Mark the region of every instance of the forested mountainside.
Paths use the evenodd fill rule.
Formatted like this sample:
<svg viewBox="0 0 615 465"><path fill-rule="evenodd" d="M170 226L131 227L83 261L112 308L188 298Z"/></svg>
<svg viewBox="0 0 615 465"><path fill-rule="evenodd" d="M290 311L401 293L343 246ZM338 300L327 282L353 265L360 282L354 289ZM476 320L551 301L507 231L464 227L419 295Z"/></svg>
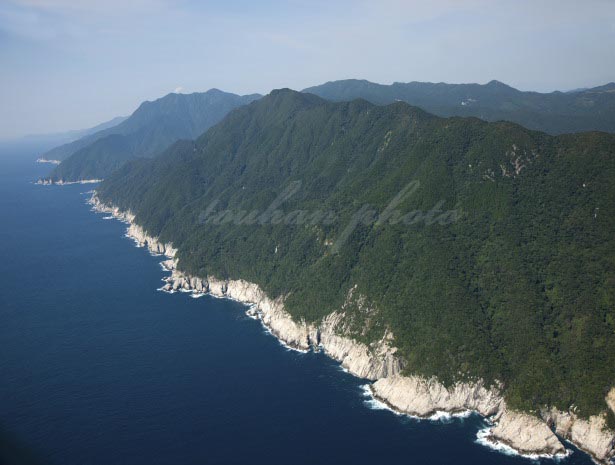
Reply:
<svg viewBox="0 0 615 465"><path fill-rule="evenodd" d="M596 130L611 132L615 132L615 83L589 89L580 89L575 91L544 93L520 91L498 81L492 81L486 84L455 84L422 82L396 83L389 85L382 85L363 80L350 79L330 82L304 90L333 101L345 101L362 98L377 104L387 104L400 100L419 107L440 116L474 116L489 121L505 120L518 123L528 128L555 134Z"/></svg>
<svg viewBox="0 0 615 465"><path fill-rule="evenodd" d="M553 136L506 122L489 123L475 118L440 118L402 102L379 107L364 100L334 103L306 93L278 89L260 100L235 110L195 141L179 141L158 158L133 160L108 177L97 189L99 199L136 213L136 221L150 234L179 248L179 268L194 275L247 280L259 284L271 297L285 296L286 308L295 318L315 321L334 311L343 311L356 340L374 341L390 330L408 373L436 376L445 382L475 377L502 381L509 406L529 410L550 404L564 410L574 405L582 416L607 410L604 399L615 378L615 135L598 132Z"/></svg>
<svg viewBox="0 0 615 465"><path fill-rule="evenodd" d="M152 102L145 102L128 118L119 124L50 151L43 157L51 159L64 159L51 174L48 179L52 181L76 181L86 179L100 179L105 177L128 160L137 157L151 157L162 151L175 141L186 138L193 139L218 122L231 110L259 98L258 94L241 96L212 89L204 93L182 94L172 93Z"/></svg>

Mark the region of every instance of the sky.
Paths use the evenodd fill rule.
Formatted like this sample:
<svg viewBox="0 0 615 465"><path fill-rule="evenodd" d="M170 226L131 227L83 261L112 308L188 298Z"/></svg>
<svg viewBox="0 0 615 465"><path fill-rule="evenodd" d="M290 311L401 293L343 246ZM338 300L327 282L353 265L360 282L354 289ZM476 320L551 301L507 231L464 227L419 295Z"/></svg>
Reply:
<svg viewBox="0 0 615 465"><path fill-rule="evenodd" d="M484 83L496 79L523 90L550 91L596 86L615 80L615 0L377 0L293 0L283 1L229 0L0 0L0 139L90 127L119 115L129 115L143 100L153 100L173 91L189 93L215 88L237 93L267 93L273 88L288 87L298 90L334 79L357 78L383 83L418 81L459 83L468 82Z"/></svg>

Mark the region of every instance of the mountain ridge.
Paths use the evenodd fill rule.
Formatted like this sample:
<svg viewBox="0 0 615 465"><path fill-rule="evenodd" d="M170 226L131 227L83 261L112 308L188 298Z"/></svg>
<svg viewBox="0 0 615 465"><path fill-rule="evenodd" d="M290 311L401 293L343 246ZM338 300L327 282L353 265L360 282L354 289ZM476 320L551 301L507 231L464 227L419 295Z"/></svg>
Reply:
<svg viewBox="0 0 615 465"><path fill-rule="evenodd" d="M102 179L128 160L137 157L152 157L178 139L195 138L216 123L232 109L261 97L257 94L242 96L221 91L216 88L202 93L184 94L170 93L156 100L142 102L132 114L118 125L93 134L69 144L57 148L45 154L45 158L52 157L57 153L63 153L67 156L52 172L46 180L52 182L65 181L77 181L87 179Z"/></svg>
<svg viewBox="0 0 615 465"><path fill-rule="evenodd" d="M552 134L596 130L615 133L615 94L611 93L611 84L564 93L557 91L546 93L518 90L495 79L485 84L470 83L466 84L431 83L414 81L406 83L398 82L388 85L379 84L364 80L347 79L338 81L330 81L321 85L305 88L303 92L312 93L333 101L348 100L359 97L364 98L376 104L387 104L399 99L440 116L474 116L489 121L505 120L518 123L529 129L538 130Z"/></svg>

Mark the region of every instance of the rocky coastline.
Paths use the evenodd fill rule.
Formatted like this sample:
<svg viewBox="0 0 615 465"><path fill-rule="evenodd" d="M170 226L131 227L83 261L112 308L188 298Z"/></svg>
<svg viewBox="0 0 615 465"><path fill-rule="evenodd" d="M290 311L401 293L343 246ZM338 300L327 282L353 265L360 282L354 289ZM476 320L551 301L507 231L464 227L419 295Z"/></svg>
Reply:
<svg viewBox="0 0 615 465"><path fill-rule="evenodd" d="M84 184L89 184L98 183L102 181L102 179L86 179L74 181L54 180L47 178L41 178L36 181L35 184L40 185L61 185Z"/></svg>
<svg viewBox="0 0 615 465"><path fill-rule="evenodd" d="M294 320L285 309L283 298L271 299L255 284L240 280L221 280L214 277L196 277L187 275L177 268L176 250L171 243L163 243L147 234L134 220L134 214L100 202L94 193L89 201L94 211L108 214L128 224L126 236L131 238L140 246L147 247L151 253L165 256L162 266L170 272L161 290L169 292L190 292L197 295L208 294L215 297L233 299L249 305L248 314L260 320L270 333L287 346L300 351L321 350L353 375L372 381L369 390L372 396L397 412L421 418L432 418L442 413L455 414L475 412L488 420L489 427L479 433L478 442L498 450L512 451L531 458L546 457L565 457L569 452L562 441L568 441L589 454L596 463L609 464L615 455L615 432L606 429L606 414L583 419L574 413L548 409L532 414L508 409L501 393L501 386L488 386L480 379L446 386L436 379L403 375L403 360L396 355L392 334L388 333L383 339L368 345L354 340L344 330L344 312L334 312L317 324ZM615 387L605 399L608 406L615 411Z"/></svg>
<svg viewBox="0 0 615 465"><path fill-rule="evenodd" d="M58 165L62 162L59 160L51 159L47 159L43 157L36 159L37 164L38 163L44 163Z"/></svg>

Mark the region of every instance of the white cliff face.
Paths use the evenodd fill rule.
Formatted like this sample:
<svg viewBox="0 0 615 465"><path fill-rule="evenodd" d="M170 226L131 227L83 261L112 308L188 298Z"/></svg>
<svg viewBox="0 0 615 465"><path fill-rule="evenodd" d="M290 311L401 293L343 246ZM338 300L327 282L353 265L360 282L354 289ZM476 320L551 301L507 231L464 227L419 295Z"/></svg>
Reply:
<svg viewBox="0 0 615 465"><path fill-rule="evenodd" d="M536 417L523 413L508 410L498 388L485 386L481 380L472 383L458 382L448 388L437 380L414 376L397 376L377 380L371 387L374 397L384 402L395 410L411 415L425 418L441 412L458 413L468 411L474 411L485 417L492 417L494 424L486 436L487 441L496 444L500 443L510 447L521 454L550 456L554 455L565 454L566 450L547 424Z"/></svg>
<svg viewBox="0 0 615 465"><path fill-rule="evenodd" d="M214 278L209 278L217 283L216 287L223 291L213 295L221 297L226 297L252 305L251 314L261 320L271 333L287 345L300 350L307 350L316 344L316 335L312 328L303 321L297 323L284 309L282 298L273 300L267 297L265 293L255 284L240 280L221 281Z"/></svg>
<svg viewBox="0 0 615 465"><path fill-rule="evenodd" d="M373 395L377 398L385 402L396 410L418 417L428 417L439 411L455 413L473 410L486 417L497 414L503 401L498 389L485 387L482 382L471 383L458 383L448 388L435 379L427 379L415 376L394 376L377 380L371 387Z"/></svg>
<svg viewBox="0 0 615 465"><path fill-rule="evenodd" d="M379 341L368 346L345 336L340 335L340 330L343 325L344 314L335 312L323 319L319 327L320 343L326 354L341 363L343 367L356 376L367 379L375 380L400 373L403 367L401 359L395 355L396 350L390 346L386 339Z"/></svg>
<svg viewBox="0 0 615 465"><path fill-rule="evenodd" d="M514 411L504 408L498 415L495 425L490 432L490 438L494 441L503 443L511 447L522 454L537 455L545 455L550 456L566 454L566 449L546 423L537 417L524 413Z"/></svg>
<svg viewBox="0 0 615 465"><path fill-rule="evenodd" d="M131 222L127 232L127 235L135 240L141 246L147 246L151 253L165 255L168 257L174 257L177 251L170 243L161 243L155 238L150 236L139 226Z"/></svg>
<svg viewBox="0 0 615 465"><path fill-rule="evenodd" d="M569 440L583 450L590 454L596 461L607 463L609 459L613 457L615 452L615 437L612 431L606 430L606 424L605 415L597 416L592 416L587 419L580 419L575 413L561 412L554 409L549 410L551 411L542 412L542 416L548 423L554 427L557 434L565 439Z"/></svg>
<svg viewBox="0 0 615 465"><path fill-rule="evenodd" d="M606 400L607 404L613 413L615 413L615 387L611 389L607 395Z"/></svg>
<svg viewBox="0 0 615 465"><path fill-rule="evenodd" d="M129 224L126 235L134 240L141 247L147 247L151 253L165 255L171 259L175 257L177 250L173 248L172 244L159 242L157 238L149 236L141 227L134 222L135 216L132 212L126 212L122 211L117 207L102 204L94 194L89 201L92 206L93 210L102 213L106 213L111 215L125 223Z"/></svg>
<svg viewBox="0 0 615 465"><path fill-rule="evenodd" d="M375 381L371 386L372 395L397 411L419 417L429 417L439 412L456 413L474 411L491 420L493 425L485 436L488 442L505 445L523 454L546 456L558 456L566 453L565 448L549 426L553 426L556 433L590 454L598 461L606 464L615 454L615 433L605 429L605 417L591 417L587 420L579 419L572 413L559 412L554 409L541 413L542 419L528 414L507 409L499 388L488 387L480 380L470 383L457 383L447 388L437 380L414 376L401 376L403 364L391 342L390 334L369 346L350 337L344 329L344 311L331 313L317 325L294 320L284 308L283 298L271 299L256 284L241 280L222 280L215 277L196 277L187 275L177 269L176 249L169 243L162 243L149 235L135 223L133 214L99 202L94 193L90 200L93 210L109 214L129 225L127 233L139 246L145 246L153 253L167 256L161 265L171 273L162 289L169 292L186 291L232 299L251 305L248 314L259 319L270 332L286 345L299 350L321 350L337 361L353 375ZM615 387L606 398L607 405L615 412Z"/></svg>
<svg viewBox="0 0 615 465"><path fill-rule="evenodd" d="M88 199L88 204L92 205L92 210L101 213L106 213L111 215L117 219L132 226L134 222L135 215L130 212L122 211L118 207L104 204L97 198L95 192L89 200Z"/></svg>

